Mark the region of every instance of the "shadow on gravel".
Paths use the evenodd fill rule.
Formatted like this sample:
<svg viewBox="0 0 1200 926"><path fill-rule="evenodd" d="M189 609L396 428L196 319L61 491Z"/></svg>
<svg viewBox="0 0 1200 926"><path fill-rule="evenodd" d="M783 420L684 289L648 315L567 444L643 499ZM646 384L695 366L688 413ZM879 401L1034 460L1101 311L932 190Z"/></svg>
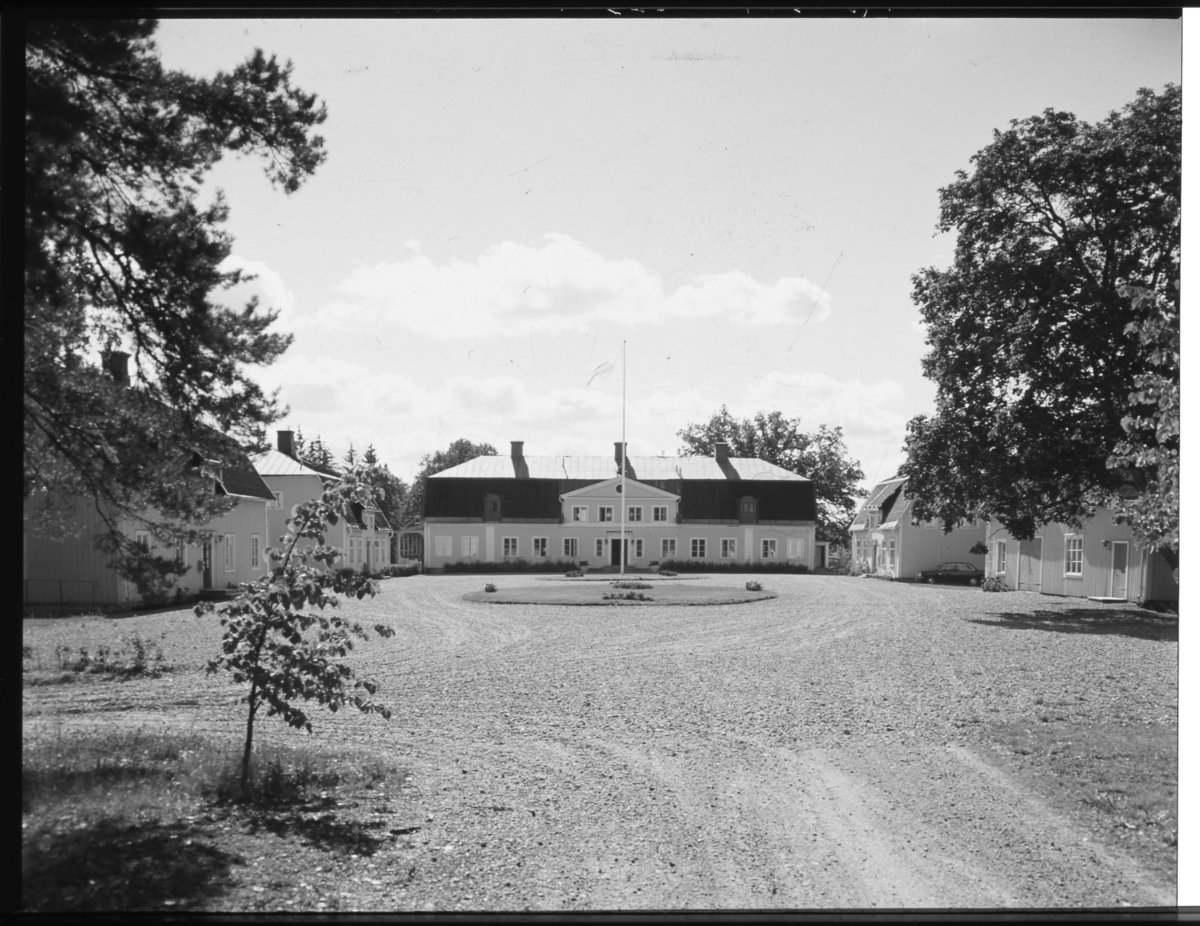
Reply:
<svg viewBox="0 0 1200 926"><path fill-rule="evenodd" d="M224 891L230 866L243 860L199 841L200 833L188 824L131 823L113 818L103 818L98 821L34 835L22 853L22 909L29 912L183 910Z"/></svg>
<svg viewBox="0 0 1200 926"><path fill-rule="evenodd" d="M320 849L370 857L390 840L387 835L377 835L372 831L384 829L385 821L338 820L332 812L314 813L252 810L244 813L243 819L251 835L263 830L279 837L291 836Z"/></svg>
<svg viewBox="0 0 1200 926"><path fill-rule="evenodd" d="M970 622L987 626L1021 630L1040 630L1062 633L1111 634L1167 642L1178 642L1178 617L1141 610L1106 610L1082 608L1015 613L990 613L984 618L967 618Z"/></svg>

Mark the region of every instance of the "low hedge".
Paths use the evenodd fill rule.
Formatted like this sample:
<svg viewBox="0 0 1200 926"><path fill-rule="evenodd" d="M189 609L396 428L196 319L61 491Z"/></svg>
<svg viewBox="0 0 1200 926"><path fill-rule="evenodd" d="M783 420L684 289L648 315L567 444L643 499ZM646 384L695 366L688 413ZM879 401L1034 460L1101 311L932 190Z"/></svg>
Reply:
<svg viewBox="0 0 1200 926"><path fill-rule="evenodd" d="M447 574L527 573L556 573L560 574L577 569L575 561L555 560L547 560L531 561L522 559L501 562L489 561L460 561L446 564L443 571Z"/></svg>
<svg viewBox="0 0 1200 926"><path fill-rule="evenodd" d="M662 563L660 571L667 570L679 573L740 573L806 574L811 571L806 565L783 562L756 561L750 562L715 563L701 560L669 560Z"/></svg>

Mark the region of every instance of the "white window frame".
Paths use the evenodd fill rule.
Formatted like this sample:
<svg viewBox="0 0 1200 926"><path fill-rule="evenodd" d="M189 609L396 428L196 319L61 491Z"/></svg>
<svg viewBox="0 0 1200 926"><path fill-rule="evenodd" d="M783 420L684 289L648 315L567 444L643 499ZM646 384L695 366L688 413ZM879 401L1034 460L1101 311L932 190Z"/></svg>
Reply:
<svg viewBox="0 0 1200 926"><path fill-rule="evenodd" d="M1083 574L1083 552L1084 538L1080 536L1067 535L1065 539L1064 556L1064 577L1081 578ZM1071 554L1073 545L1077 545L1076 547L1078 554L1078 571L1071 572L1072 557Z"/></svg>
<svg viewBox="0 0 1200 926"><path fill-rule="evenodd" d="M664 506L653 506L652 514L654 522L668 522L668 506L662 505Z"/></svg>
<svg viewBox="0 0 1200 926"><path fill-rule="evenodd" d="M805 542L804 538L789 538L787 542L787 559L792 560L803 560L805 553Z"/></svg>
<svg viewBox="0 0 1200 926"><path fill-rule="evenodd" d="M588 506L583 505L581 506L572 506L572 522L588 522Z"/></svg>
<svg viewBox="0 0 1200 926"><path fill-rule="evenodd" d="M564 558L573 560L578 558L578 538L573 537L563 538L563 554Z"/></svg>
<svg viewBox="0 0 1200 926"><path fill-rule="evenodd" d="M661 551L660 555L663 560L675 559L677 548L676 538L662 538L660 546Z"/></svg>
<svg viewBox="0 0 1200 926"><path fill-rule="evenodd" d="M778 558L778 547L776 538L761 538L760 552L763 560Z"/></svg>
<svg viewBox="0 0 1200 926"><path fill-rule="evenodd" d="M603 562L604 558L604 548L605 542L604 538L596 538L594 544L595 556Z"/></svg>
<svg viewBox="0 0 1200 926"><path fill-rule="evenodd" d="M250 539L250 562L252 570L257 571L261 570L261 540L260 535L255 534L251 534Z"/></svg>
<svg viewBox="0 0 1200 926"><path fill-rule="evenodd" d="M461 537L461 543L462 555L463 559L478 557L479 537L475 535Z"/></svg>
<svg viewBox="0 0 1200 926"><path fill-rule="evenodd" d="M236 535L231 533L225 533L223 542L224 551L224 572L228 573L236 571Z"/></svg>
<svg viewBox="0 0 1200 926"><path fill-rule="evenodd" d="M720 538L720 558L725 559L736 559L737 555L737 543L736 538Z"/></svg>
<svg viewBox="0 0 1200 926"><path fill-rule="evenodd" d="M690 538L690 559L707 559L707 551L706 538L699 537L697 538Z"/></svg>
<svg viewBox="0 0 1200 926"><path fill-rule="evenodd" d="M641 522L643 519L643 506L639 505L635 506L631 505L627 507L627 522Z"/></svg>
<svg viewBox="0 0 1200 926"><path fill-rule="evenodd" d="M995 575L1006 575L1007 569L1007 545L1005 540L998 540L996 543Z"/></svg>
<svg viewBox="0 0 1200 926"><path fill-rule="evenodd" d="M435 535L434 539L435 543L434 556L441 558L448 558L453 556L453 535ZM351 538L352 551L354 550L354 538ZM354 553L352 552L352 564L354 561Z"/></svg>
<svg viewBox="0 0 1200 926"><path fill-rule="evenodd" d="M146 530L136 530L134 533L134 543L143 548L144 552L149 553L152 549L152 541L151 532Z"/></svg>
<svg viewBox="0 0 1200 926"><path fill-rule="evenodd" d="M544 557L548 556L548 537L534 537L532 541L533 545L533 550L532 554L535 558L539 556Z"/></svg>
<svg viewBox="0 0 1200 926"><path fill-rule="evenodd" d="M502 538L502 549L504 558L515 558L519 557L519 537L515 536L507 536Z"/></svg>
<svg viewBox="0 0 1200 926"><path fill-rule="evenodd" d="M614 520L614 506L599 506L598 511L598 521L603 522L612 523Z"/></svg>

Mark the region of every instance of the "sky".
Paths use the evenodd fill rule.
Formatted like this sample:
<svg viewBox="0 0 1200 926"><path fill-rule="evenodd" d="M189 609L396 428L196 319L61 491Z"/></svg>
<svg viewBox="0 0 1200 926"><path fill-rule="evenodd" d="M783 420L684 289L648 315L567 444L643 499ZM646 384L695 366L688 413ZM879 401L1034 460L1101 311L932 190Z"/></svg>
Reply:
<svg viewBox="0 0 1200 926"><path fill-rule="evenodd" d="M836 425L869 483L892 475L903 460L905 423L933 410L935 387L921 375L924 335L910 277L923 267L949 265L954 237L936 234L938 193L1007 122L1054 108L1094 121L1132 100L1137 89L1181 81L1180 20L865 19L635 20L615 17L577 20L164 19L156 37L166 67L203 75L230 69L258 48L294 63L293 83L325 101L327 162L291 197L271 187L254 159L226 159L211 175L205 195L221 187L229 202L234 265L258 275L229 298L258 295L296 339L281 361L254 374L291 408L279 426L318 435L338 454L371 445L396 474L411 480L424 456L462 437L509 452L509 441L523 440L526 454L609 455L624 430L630 454L675 454L680 430L725 406L738 417L777 409L807 430Z"/></svg>

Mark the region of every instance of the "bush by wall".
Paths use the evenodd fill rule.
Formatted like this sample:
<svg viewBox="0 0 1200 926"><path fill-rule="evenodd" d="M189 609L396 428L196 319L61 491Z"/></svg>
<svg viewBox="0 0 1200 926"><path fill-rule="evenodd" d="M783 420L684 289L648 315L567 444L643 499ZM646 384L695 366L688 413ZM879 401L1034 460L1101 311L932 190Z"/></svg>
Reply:
<svg viewBox="0 0 1200 926"><path fill-rule="evenodd" d="M559 560L540 560L535 562L523 559L500 561L460 561L446 564L444 570L446 574L528 573L563 573L574 570L576 565L573 561Z"/></svg>
<svg viewBox="0 0 1200 926"><path fill-rule="evenodd" d="M662 563L659 574L668 569L675 572L700 573L764 573L806 574L811 571L806 565L783 562L745 562L717 563L699 560L669 560Z"/></svg>
<svg viewBox="0 0 1200 926"><path fill-rule="evenodd" d="M996 576L984 578L981 587L984 592L1006 592L1011 590L1007 585L1004 579Z"/></svg>
<svg viewBox="0 0 1200 926"><path fill-rule="evenodd" d="M382 575L393 577L407 577L420 574L422 567L418 564L410 564L406 565L400 564L393 564L383 568Z"/></svg>

